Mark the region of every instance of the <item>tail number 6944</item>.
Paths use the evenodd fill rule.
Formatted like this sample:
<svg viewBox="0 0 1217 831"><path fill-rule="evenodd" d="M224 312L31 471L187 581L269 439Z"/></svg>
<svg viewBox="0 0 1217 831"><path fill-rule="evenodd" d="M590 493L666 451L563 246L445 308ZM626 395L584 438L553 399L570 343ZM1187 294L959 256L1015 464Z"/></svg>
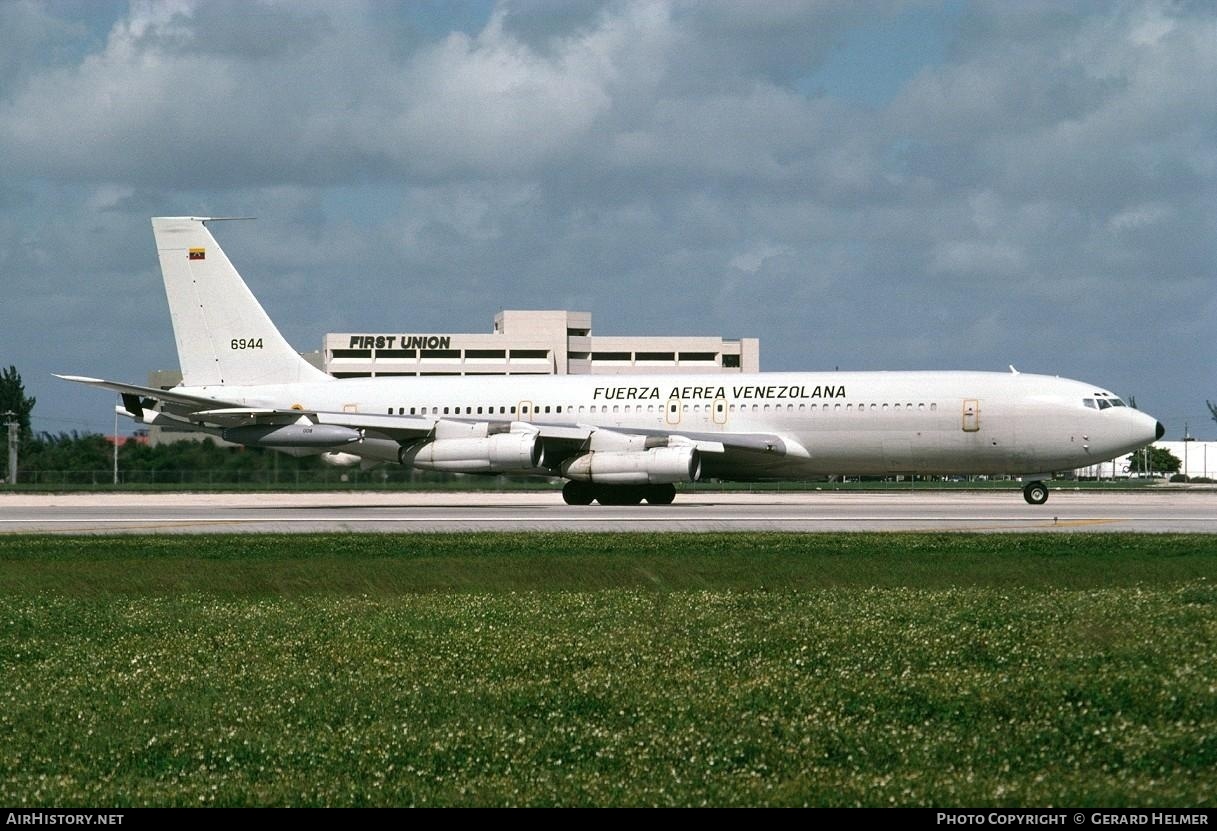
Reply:
<svg viewBox="0 0 1217 831"><path fill-rule="evenodd" d="M235 338L231 340L231 350L259 349L263 348L263 338Z"/></svg>

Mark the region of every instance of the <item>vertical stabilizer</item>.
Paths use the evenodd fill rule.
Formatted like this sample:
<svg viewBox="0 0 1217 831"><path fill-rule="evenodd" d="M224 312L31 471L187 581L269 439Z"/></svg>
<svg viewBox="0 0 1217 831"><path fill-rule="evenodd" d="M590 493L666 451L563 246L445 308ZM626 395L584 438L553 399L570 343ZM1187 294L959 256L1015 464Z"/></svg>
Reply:
<svg viewBox="0 0 1217 831"><path fill-rule="evenodd" d="M158 217L151 220L168 299L184 385L189 386L276 384L331 380L329 376L307 363L284 339L204 224L208 219L195 217Z"/></svg>

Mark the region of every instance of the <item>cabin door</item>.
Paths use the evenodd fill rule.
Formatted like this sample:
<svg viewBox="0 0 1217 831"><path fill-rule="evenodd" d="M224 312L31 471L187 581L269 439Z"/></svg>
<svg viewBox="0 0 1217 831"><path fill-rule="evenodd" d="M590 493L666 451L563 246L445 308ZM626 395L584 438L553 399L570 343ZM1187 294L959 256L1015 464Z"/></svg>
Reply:
<svg viewBox="0 0 1217 831"><path fill-rule="evenodd" d="M963 402L962 421L962 428L964 432L976 432L980 430L979 419L979 401L974 399L970 399Z"/></svg>

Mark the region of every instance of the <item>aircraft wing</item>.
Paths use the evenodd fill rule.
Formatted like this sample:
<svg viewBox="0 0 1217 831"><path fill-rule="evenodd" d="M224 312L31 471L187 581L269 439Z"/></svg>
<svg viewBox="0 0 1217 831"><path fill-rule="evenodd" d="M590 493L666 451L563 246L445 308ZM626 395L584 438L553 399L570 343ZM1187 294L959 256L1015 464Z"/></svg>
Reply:
<svg viewBox="0 0 1217 831"><path fill-rule="evenodd" d="M245 406L241 403L83 376L57 375L59 378L117 392L124 402L118 411L143 423L222 436L229 428L265 427L304 423L350 428L364 435L404 445L433 437L443 432L440 421L456 426L490 421L492 433L509 429L535 431L546 444L546 459L560 460L594 448L598 442L612 442L615 437L643 437L647 446L690 445L727 463L755 464L788 456L806 457L807 451L791 439L776 434L713 432L658 428L608 427L488 419L454 416L435 417Z"/></svg>

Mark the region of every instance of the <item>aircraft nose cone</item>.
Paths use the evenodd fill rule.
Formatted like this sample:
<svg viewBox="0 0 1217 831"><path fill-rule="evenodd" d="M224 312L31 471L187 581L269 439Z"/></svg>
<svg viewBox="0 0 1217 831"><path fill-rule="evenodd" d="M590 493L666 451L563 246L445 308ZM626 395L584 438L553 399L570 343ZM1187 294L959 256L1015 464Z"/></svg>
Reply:
<svg viewBox="0 0 1217 831"><path fill-rule="evenodd" d="M1166 431L1164 426L1161 422L1157 422L1156 427L1155 440L1160 440L1164 435Z"/></svg>

